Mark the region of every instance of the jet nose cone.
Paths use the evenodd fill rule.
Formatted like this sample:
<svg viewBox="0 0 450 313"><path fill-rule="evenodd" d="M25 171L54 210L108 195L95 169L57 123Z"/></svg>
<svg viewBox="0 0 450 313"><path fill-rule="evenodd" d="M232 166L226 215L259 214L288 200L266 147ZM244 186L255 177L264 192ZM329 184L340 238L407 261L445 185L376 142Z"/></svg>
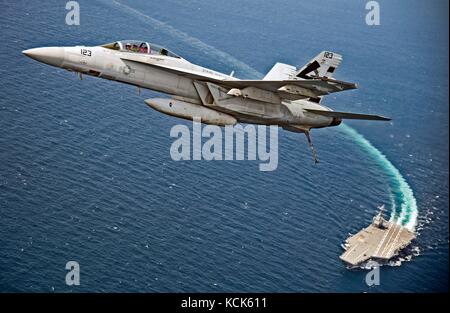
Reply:
<svg viewBox="0 0 450 313"><path fill-rule="evenodd" d="M65 52L63 47L44 47L40 48L29 49L21 52L31 58L44 63L55 66L60 67L64 61L64 56Z"/></svg>

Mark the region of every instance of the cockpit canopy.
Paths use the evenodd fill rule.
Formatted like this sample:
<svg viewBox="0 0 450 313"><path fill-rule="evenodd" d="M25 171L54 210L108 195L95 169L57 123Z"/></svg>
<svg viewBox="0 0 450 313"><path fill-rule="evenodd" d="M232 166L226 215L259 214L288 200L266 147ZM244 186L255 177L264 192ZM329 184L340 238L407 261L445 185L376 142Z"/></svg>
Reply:
<svg viewBox="0 0 450 313"><path fill-rule="evenodd" d="M146 54L167 56L175 58L181 58L181 57L172 52L165 48L158 45L146 42L134 40L124 40L102 45L101 46L105 48L119 51Z"/></svg>

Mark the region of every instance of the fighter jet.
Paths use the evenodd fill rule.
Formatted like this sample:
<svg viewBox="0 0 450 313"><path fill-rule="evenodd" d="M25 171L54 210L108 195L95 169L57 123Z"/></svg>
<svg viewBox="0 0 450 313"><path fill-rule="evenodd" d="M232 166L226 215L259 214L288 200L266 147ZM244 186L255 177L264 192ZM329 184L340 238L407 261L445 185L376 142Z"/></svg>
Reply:
<svg viewBox="0 0 450 313"><path fill-rule="evenodd" d="M383 116L334 111L321 103L324 96L334 93L357 88L356 84L333 79L333 75L343 59L340 54L328 51L323 51L301 68L277 62L262 80L241 80L234 77L232 73L228 75L194 64L180 56L161 46L144 41L123 40L98 46L44 47L25 50L23 54L38 61L78 73L81 80L84 74L137 86L138 90L145 88L168 94L172 98L156 98L144 100L146 104L156 110L169 115L187 119L200 118L202 123L222 126L235 124L239 122L266 125L277 125L286 130L305 134L315 162L319 162L310 135L311 129L341 125L342 119L381 120L391 120Z"/></svg>

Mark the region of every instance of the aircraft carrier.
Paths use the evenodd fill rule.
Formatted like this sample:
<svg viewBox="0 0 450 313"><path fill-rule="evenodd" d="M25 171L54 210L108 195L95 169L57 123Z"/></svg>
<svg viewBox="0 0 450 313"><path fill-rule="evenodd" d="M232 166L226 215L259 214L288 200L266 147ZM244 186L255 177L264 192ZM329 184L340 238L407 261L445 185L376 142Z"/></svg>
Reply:
<svg viewBox="0 0 450 313"><path fill-rule="evenodd" d="M374 217L372 223L366 228L348 238L343 246L345 251L340 257L341 260L353 267L359 266L369 260L385 262L393 258L403 249L408 246L415 237L415 233L404 227L383 219L384 205L379 208L380 212Z"/></svg>

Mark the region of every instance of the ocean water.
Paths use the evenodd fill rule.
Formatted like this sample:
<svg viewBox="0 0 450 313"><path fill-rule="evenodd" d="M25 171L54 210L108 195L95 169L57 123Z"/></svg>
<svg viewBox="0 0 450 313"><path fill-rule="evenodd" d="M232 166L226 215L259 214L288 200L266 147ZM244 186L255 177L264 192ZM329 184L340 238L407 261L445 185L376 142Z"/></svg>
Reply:
<svg viewBox="0 0 450 313"><path fill-rule="evenodd" d="M0 93L0 292L219 292L413 292L448 291L448 139L448 1L380 1L381 26L370 27L365 24L365 1L254 1L164 1L98 0L80 2L81 26L65 25L65 1L1 1ZM150 110L142 100L161 95L145 90L140 96L132 86L88 77L81 81L72 73L38 63L22 55L24 49L42 46L96 45L132 37L163 45L195 63L242 78L261 78L277 61L300 66L324 49L345 55L336 78L358 83L360 89L329 96L323 102L336 110L373 113L393 117L391 124L354 120L334 128L315 130L312 135L321 163L314 167L304 136L279 130L279 167L273 172L259 172L257 161L175 162L170 158L171 126L191 123ZM392 219L418 232L418 238L400 266L383 266L379 286L367 287L364 270L348 270L339 258L345 238L368 224L381 203L385 204ZM81 286L65 285L65 264L72 259L81 264Z"/></svg>

